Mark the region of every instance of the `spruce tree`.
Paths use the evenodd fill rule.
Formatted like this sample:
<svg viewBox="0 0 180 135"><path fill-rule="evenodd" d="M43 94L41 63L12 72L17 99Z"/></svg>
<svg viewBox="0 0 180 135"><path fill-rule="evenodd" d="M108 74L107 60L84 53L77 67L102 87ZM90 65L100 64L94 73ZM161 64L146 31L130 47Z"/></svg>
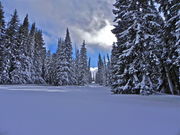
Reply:
<svg viewBox="0 0 180 135"><path fill-rule="evenodd" d="M78 82L76 82L75 69L72 67L74 67L73 63L72 54L72 45L70 36L69 31L67 28L66 34L65 41L61 41L61 43L58 48L56 59L57 59L56 62L56 83L54 84L59 85L74 85Z"/></svg>
<svg viewBox="0 0 180 135"><path fill-rule="evenodd" d="M85 41L84 40L80 51L80 70L81 68L80 73L80 85L84 85L88 84L88 70L87 57L87 53Z"/></svg>
<svg viewBox="0 0 180 135"><path fill-rule="evenodd" d="M28 62L29 66L28 64L28 69L31 81L30 83L31 83L35 84L37 81L37 75L38 77L34 63L35 61L35 56L34 58L35 54L35 39L36 27L34 22L31 27L31 29L29 33L28 39L27 50L27 57L29 64Z"/></svg>
<svg viewBox="0 0 180 135"><path fill-rule="evenodd" d="M107 64L105 56L103 58L103 85L106 86L107 84L106 85L107 81Z"/></svg>
<svg viewBox="0 0 180 135"><path fill-rule="evenodd" d="M58 85L58 81L57 74L60 73L56 71L58 71L57 68L57 64L59 64L57 60L58 60L57 57L58 59L57 55L58 57L57 53L53 53L55 54L52 54L51 62L50 66L51 65L50 71L49 75L50 73L50 84L54 85Z"/></svg>
<svg viewBox="0 0 180 135"><path fill-rule="evenodd" d="M35 83L37 84L41 84L45 83L43 76L44 78L44 61L45 63L44 59L45 61L46 50L44 46L44 42L42 34L42 31L40 30L36 30L35 35L35 43L34 50L35 48L34 55L34 61L33 59L34 63L33 61L35 67L36 77Z"/></svg>
<svg viewBox="0 0 180 135"><path fill-rule="evenodd" d="M176 21L176 40L177 38L176 45L176 52L178 55L178 57L176 59L175 64L178 68L178 74L177 75L179 76L178 80L179 78L179 83L180 85L180 21L178 21L177 23ZM180 87L178 93L180 96ZM179 16L179 20L180 20L180 14Z"/></svg>
<svg viewBox="0 0 180 135"><path fill-rule="evenodd" d="M29 24L28 15L25 16L27 17L25 17L22 25L20 26L19 31L19 35L18 39L19 41L19 45L20 51L24 53L24 55L28 56L27 55L27 48L28 42L29 28Z"/></svg>
<svg viewBox="0 0 180 135"><path fill-rule="evenodd" d="M72 48L72 44L70 36L69 29L67 28L65 40L65 49L64 51L67 63L66 64L67 68L68 68L67 72L68 80L68 85L74 85L78 82L76 82L75 71L73 67L74 67L73 62L72 53L73 55Z"/></svg>
<svg viewBox="0 0 180 135"><path fill-rule="evenodd" d="M81 68L80 57L80 52L78 48L76 51L75 65L75 73L76 77L77 85L80 85L81 80L80 82L81 71L80 73Z"/></svg>
<svg viewBox="0 0 180 135"><path fill-rule="evenodd" d="M106 71L106 86L110 86L111 82L111 62L108 54L107 53L107 58Z"/></svg>
<svg viewBox="0 0 180 135"><path fill-rule="evenodd" d="M24 20L22 26L21 24L18 32L18 52L17 56L18 58L19 64L18 68L15 69L13 75L14 76L19 76L19 82L15 82L21 84L30 83L31 83L31 75L29 69L29 62L30 62L27 55L28 35L29 37L29 25L28 16L27 14Z"/></svg>
<svg viewBox="0 0 180 135"><path fill-rule="evenodd" d="M116 9L113 12L116 16L115 22L117 23L113 32L117 38L117 47L118 52L113 57L117 57L115 64L112 68L113 68L114 81L112 85L115 93L122 93L131 94L136 93L147 94L151 94L155 92L154 85L159 85L153 80L153 76L151 76L154 71L152 67L151 65L155 66L155 65L159 63L159 60L157 56L159 52L155 53L156 49L161 46L159 36L161 28L161 20L151 0L146 1L134 0L136 1L121 0L117 0L114 5ZM155 71L157 73L159 71Z"/></svg>
<svg viewBox="0 0 180 135"><path fill-rule="evenodd" d="M51 53L49 50L46 55L45 64L45 80L48 84L52 84L51 79L51 67L52 69L51 65L52 67L51 63L52 59Z"/></svg>
<svg viewBox="0 0 180 135"><path fill-rule="evenodd" d="M16 76L14 71L20 67L20 63L18 57L19 52L18 43L18 35L19 25L19 21L16 9L13 14L11 19L7 25L7 28L5 34L5 47L6 49L4 50L6 55L5 54L4 61L4 69L2 77L4 81L2 82L7 83L19 83L20 81L20 76L17 75Z"/></svg>
<svg viewBox="0 0 180 135"><path fill-rule="evenodd" d="M120 93L119 88L122 84L123 86L123 76L121 76L122 72L123 72L123 68L124 66L121 60L118 59L120 58L118 58L120 54L121 52L122 54L122 48L123 50L122 46L119 45L119 46L115 43L114 42L112 46L111 57L111 82L112 92L118 94L116 93ZM121 44L121 42L123 43L121 39L120 41L119 39L118 44Z"/></svg>
<svg viewBox="0 0 180 135"><path fill-rule="evenodd" d="M70 66L67 60L66 53L65 55L66 50L65 52L66 48L64 40L63 43L62 41L59 49L59 51L58 49L56 56L57 54L56 58L57 56L56 65L56 76L55 74L56 78L55 85L61 86L64 85L69 85L69 73L70 71L69 66Z"/></svg>
<svg viewBox="0 0 180 135"><path fill-rule="evenodd" d="M36 26L34 22L31 27L31 29L29 35L29 41L27 47L27 55L32 59L34 59L35 49L35 38Z"/></svg>
<svg viewBox="0 0 180 135"><path fill-rule="evenodd" d="M164 69L162 70L164 86L166 94L167 93L175 94L179 93L180 86L179 79L179 56L179 52L178 50L179 46L178 41L178 37L179 33L177 33L177 28L179 20L180 19L178 9L180 8L178 0L170 0L172 1L166 0L157 0L160 4L160 10L164 15L164 19L163 36L164 40L163 47L162 61Z"/></svg>
<svg viewBox="0 0 180 135"><path fill-rule="evenodd" d="M92 79L91 66L91 58L89 58L88 63L88 83L91 84L92 83Z"/></svg>
<svg viewBox="0 0 180 135"><path fill-rule="evenodd" d="M5 25L4 14L3 7L1 3L0 1L0 84L3 83L4 83L4 78L2 78L2 75L4 68L3 69L4 65L3 62L4 64L4 58L5 54L4 50L5 52L5 45L4 41L5 33Z"/></svg>
<svg viewBox="0 0 180 135"><path fill-rule="evenodd" d="M104 64L101 56L99 53L98 62L98 70L96 74L96 83L102 85L104 85Z"/></svg>

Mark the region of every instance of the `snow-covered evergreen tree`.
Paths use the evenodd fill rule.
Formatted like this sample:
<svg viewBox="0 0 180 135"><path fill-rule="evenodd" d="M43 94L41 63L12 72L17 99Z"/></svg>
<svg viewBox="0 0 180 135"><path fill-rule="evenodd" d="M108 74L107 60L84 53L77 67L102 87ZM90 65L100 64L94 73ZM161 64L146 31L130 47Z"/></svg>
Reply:
<svg viewBox="0 0 180 135"><path fill-rule="evenodd" d="M92 79L91 66L91 58L89 58L88 63L88 84L91 84L92 83Z"/></svg>
<svg viewBox="0 0 180 135"><path fill-rule="evenodd" d="M0 83L7 84L14 84L41 83L45 83L44 79L45 75L45 66L46 50L44 46L44 40L43 42L42 32L36 29L35 24L35 22L32 26L30 32L29 31L29 27L28 14L25 18L22 24L19 24L19 20L18 18L17 11L15 10L13 15L12 15L11 19L8 23L6 29L5 27L4 14L2 6L0 2Z"/></svg>
<svg viewBox="0 0 180 135"><path fill-rule="evenodd" d="M87 53L85 41L84 40L80 51L80 85L84 85L88 84L88 74L89 74L88 70L87 57Z"/></svg>
<svg viewBox="0 0 180 135"><path fill-rule="evenodd" d="M98 62L98 70L96 74L96 83L102 85L104 85L104 79L105 81L104 75L105 71L104 73L104 64L101 56L99 53Z"/></svg>
<svg viewBox="0 0 180 135"><path fill-rule="evenodd" d="M176 52L178 55L176 59L175 64L178 68L178 74L177 75L179 76L178 80L179 78L179 83L180 85L180 13L179 11L178 17L179 19L176 23L176 41L177 39L176 44ZM180 87L178 93L179 95L180 93Z"/></svg>
<svg viewBox="0 0 180 135"><path fill-rule="evenodd" d="M35 49L35 38L36 26L34 22L31 27L31 29L29 35L29 41L27 47L27 55L32 59L34 59Z"/></svg>
<svg viewBox="0 0 180 135"><path fill-rule="evenodd" d="M68 64L67 60L65 56L65 46L66 48L64 41L63 41L58 49L56 56L57 58L55 65L56 63L56 67L55 71L56 71L55 85L60 85L60 86L64 85L68 85L69 83L68 77L69 67L66 65Z"/></svg>
<svg viewBox="0 0 180 135"><path fill-rule="evenodd" d="M106 84L105 82L106 86L110 86L111 84L111 62L108 54L107 53L107 58L106 71Z"/></svg>
<svg viewBox="0 0 180 135"><path fill-rule="evenodd" d="M160 52L156 52L157 48L161 47L161 41L159 36L161 29L162 22L160 18L152 1L151 0L143 1L137 0L133 1L125 0L116 0L116 3L114 5L116 9L113 12L116 16L115 22L117 23L113 32L117 38L117 45L118 46L114 45L114 49L116 48L117 51L114 57L112 55L112 59L116 58L116 62L112 61L112 65L113 65L112 69L113 75L113 83L112 85L115 93L121 93L134 94L132 93L150 94L157 90L153 87L155 86L157 82L153 80L154 76L151 76L154 71L152 66L159 64L159 60L157 56Z"/></svg>
<svg viewBox="0 0 180 135"><path fill-rule="evenodd" d="M76 79L75 71L74 67L73 63L74 65L73 60L73 56L72 58L73 53L72 48L72 44L70 36L69 29L67 28L65 40L65 47L66 45L65 50L65 54L67 62L67 64L66 62L68 69L69 67L69 71L66 73L68 73L68 77L69 85L75 85L77 84Z"/></svg>
<svg viewBox="0 0 180 135"><path fill-rule="evenodd" d="M121 78L120 74L122 73L123 65L121 62L122 61L118 61L119 59L118 60L119 53L123 52L122 51L122 47L121 49L119 48L123 46L119 46L115 43L114 42L112 46L111 57L111 84L112 90L114 93L118 93L119 91L118 92L118 87L122 85L121 83L122 83L123 78ZM120 41L118 41L120 45L121 43ZM120 80L122 81L119 81Z"/></svg>
<svg viewBox="0 0 180 135"><path fill-rule="evenodd" d="M164 20L163 35L164 41L163 46L163 50L162 61L164 69L162 70L165 92L173 94L175 94L179 93L180 88L179 77L179 54L178 47L179 49L178 38L177 34L179 36L178 29L179 26L177 25L180 19L179 8L180 8L179 1L177 0L157 0L160 4L160 10L164 15Z"/></svg>
<svg viewBox="0 0 180 135"><path fill-rule="evenodd" d="M80 69L81 71L80 64L81 66L80 61L80 52L78 48L76 51L75 65L75 73L76 77L77 85L80 85L80 78L81 74Z"/></svg>
<svg viewBox="0 0 180 135"><path fill-rule="evenodd" d="M58 61L57 57L57 53L53 54L52 54L50 62L50 67L48 72L50 73L48 75L50 78L49 82L48 80L49 84L56 85L58 85L57 82L58 77L57 79L57 72L58 74L57 69L57 63L58 65L57 59Z"/></svg>
<svg viewBox="0 0 180 135"><path fill-rule="evenodd" d="M35 59L34 61L35 57L34 58L35 54L35 39L36 27L34 22L31 27L31 29L29 33L28 39L27 50L27 57L26 55L28 62L28 73L30 77L30 81L31 79L30 83L35 84L37 81L36 82L37 78L37 74L36 69L34 65Z"/></svg>
<svg viewBox="0 0 180 135"><path fill-rule="evenodd" d="M27 48L28 42L29 30L29 26L28 15L27 15L24 20L23 24L21 25L20 26L18 33L18 49L17 60L15 61L19 61L18 64L17 68L12 72L13 75L11 76L18 76L19 81L15 78L13 82L12 83L14 83L14 82L20 84L31 83L31 78L30 74L31 75L29 71L29 60L27 56Z"/></svg>
<svg viewBox="0 0 180 135"><path fill-rule="evenodd" d="M53 83L51 81L51 65L52 67L51 62L52 58L50 50L49 50L46 55L45 64L45 81L49 84Z"/></svg>
<svg viewBox="0 0 180 135"><path fill-rule="evenodd" d="M103 85L106 86L107 84L106 85L107 81L107 62L105 56L103 58L103 67L104 65L103 70Z"/></svg>
<svg viewBox="0 0 180 135"><path fill-rule="evenodd" d="M19 30L19 34L18 41L19 39L18 43L19 41L19 46L21 53L25 53L23 54L27 56L27 49L28 43L29 29L29 24L28 15L26 15L26 18L25 16L22 26L21 24Z"/></svg>
<svg viewBox="0 0 180 135"><path fill-rule="evenodd" d="M56 58L57 56L56 65L56 83L54 84L59 85L74 85L78 82L76 82L75 71L73 68L72 51L72 47L71 40L69 32L69 31L67 28L66 34L65 41L62 41L56 55L57 55Z"/></svg>
<svg viewBox="0 0 180 135"><path fill-rule="evenodd" d="M96 74L96 78L95 81L96 83L101 85L108 86L110 85L111 77L110 79L112 72L111 74L111 69L110 64L111 64L110 62L109 55L107 55L107 60L105 56L102 60L102 58L100 54L99 53L98 64L98 70Z"/></svg>
<svg viewBox="0 0 180 135"><path fill-rule="evenodd" d="M5 31L5 25L4 14L3 7L0 1L0 84L5 82L4 81L4 79L3 81L2 75L4 68L3 69L4 64L4 60L5 52L4 53L5 45L4 41Z"/></svg>
<svg viewBox="0 0 180 135"><path fill-rule="evenodd" d="M20 63L18 57L19 50L18 45L18 35L19 25L19 21L16 9L13 14L11 19L7 25L7 28L5 34L5 48L4 53L5 51L4 62L4 70L2 75L3 81L3 82L7 84L8 83L19 83L19 76L14 74L14 71L20 67Z"/></svg>
<svg viewBox="0 0 180 135"><path fill-rule="evenodd" d="M44 46L44 42L42 34L42 31L40 30L36 30L35 33L35 42L34 46L35 44L34 49L35 49L34 52L34 61L33 59L34 63L33 61L35 68L36 75L35 80L36 78L35 82L36 84L40 84L45 83L43 76L44 78L44 61L45 63L44 59L45 61L46 50Z"/></svg>

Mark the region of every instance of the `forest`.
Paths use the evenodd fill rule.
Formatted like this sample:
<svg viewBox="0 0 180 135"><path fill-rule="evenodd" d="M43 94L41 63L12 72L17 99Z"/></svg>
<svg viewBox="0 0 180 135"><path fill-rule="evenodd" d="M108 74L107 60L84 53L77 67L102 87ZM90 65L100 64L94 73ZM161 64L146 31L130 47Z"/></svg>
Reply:
<svg viewBox="0 0 180 135"><path fill-rule="evenodd" d="M133 1L127 0L116 0L113 12L116 16L114 22L116 23L115 28L112 32L116 35L118 42L113 44L111 63L112 67L112 87L114 93L131 94L138 94L147 95L157 93L180 94L180 10L180 4L178 0L151 0L141 1L137 0Z"/></svg>
<svg viewBox="0 0 180 135"><path fill-rule="evenodd" d="M9 22L6 23L2 4L0 4L0 84L44 84L58 86L78 85L82 86L90 84L95 81L96 84L107 86L111 87L114 94L139 94L143 95L160 94L165 94L180 95L180 11L179 13L180 5L178 0L151 0L141 1L137 0L133 1L127 0L116 0L114 5L113 14L115 15L114 24L115 28L111 31L117 37L117 42L113 43L111 55L103 58L99 53L98 70L95 76L92 76L90 69L91 67L91 58L87 57L86 44L84 40L80 49L76 49L74 54L69 30L67 29L65 38L59 38L56 53L52 54L45 46L43 36L43 32L37 28L34 22L31 26L27 14L21 25L18 15L17 10L15 10Z"/></svg>
<svg viewBox="0 0 180 135"><path fill-rule="evenodd" d="M5 0L0 2L0 135L180 135L180 24L180 0Z"/></svg>
<svg viewBox="0 0 180 135"><path fill-rule="evenodd" d="M24 19L23 23L21 25L18 17L17 10L15 10L10 21L6 24L4 18L4 14L2 5L0 3L0 31L1 29L0 38L0 84L46 84L59 86L68 85L83 85L87 84L91 82L90 59L88 64L87 57L87 53L85 41L84 41L80 50L76 50L76 58L73 58L72 53L73 50L69 31L67 28L65 40L61 39L58 39L58 47L56 53L52 54L49 50L46 50L44 42L43 35L42 31L37 28L34 22L32 25L30 31L29 28L30 24L28 20L28 14Z"/></svg>

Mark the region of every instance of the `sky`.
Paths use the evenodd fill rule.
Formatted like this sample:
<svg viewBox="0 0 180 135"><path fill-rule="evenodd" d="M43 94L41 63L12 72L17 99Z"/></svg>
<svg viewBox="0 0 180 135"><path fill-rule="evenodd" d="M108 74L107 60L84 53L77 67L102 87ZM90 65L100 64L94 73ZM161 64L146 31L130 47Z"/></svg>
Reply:
<svg viewBox="0 0 180 135"><path fill-rule="evenodd" d="M9 21L11 15L16 8L22 24L22 22L27 12L29 16L30 23L36 22L37 27L43 31L45 43L46 48L52 52L52 53L56 51L58 38L65 39L65 32L68 27L70 32L73 47L77 46L77 49L81 47L83 40L85 40L87 45L88 57L91 57L91 67L97 67L97 61L99 53L100 53L104 56L111 52L111 47L112 43L116 41L115 36L110 32L113 28L113 21L114 17L112 13L113 6L114 0L1 0L4 7L5 12L6 20Z"/></svg>

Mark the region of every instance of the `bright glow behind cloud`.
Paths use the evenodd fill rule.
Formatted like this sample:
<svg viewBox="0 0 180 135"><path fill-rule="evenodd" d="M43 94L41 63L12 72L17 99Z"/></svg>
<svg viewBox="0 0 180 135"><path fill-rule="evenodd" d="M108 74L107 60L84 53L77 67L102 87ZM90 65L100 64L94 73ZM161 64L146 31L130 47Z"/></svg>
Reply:
<svg viewBox="0 0 180 135"><path fill-rule="evenodd" d="M85 29L75 28L76 33L83 39L85 39L88 44L97 44L103 46L104 48L108 48L112 46L112 43L116 41L116 37L115 36L111 31L114 27L112 26L108 20L105 20L105 26L98 30L88 31L83 30Z"/></svg>

